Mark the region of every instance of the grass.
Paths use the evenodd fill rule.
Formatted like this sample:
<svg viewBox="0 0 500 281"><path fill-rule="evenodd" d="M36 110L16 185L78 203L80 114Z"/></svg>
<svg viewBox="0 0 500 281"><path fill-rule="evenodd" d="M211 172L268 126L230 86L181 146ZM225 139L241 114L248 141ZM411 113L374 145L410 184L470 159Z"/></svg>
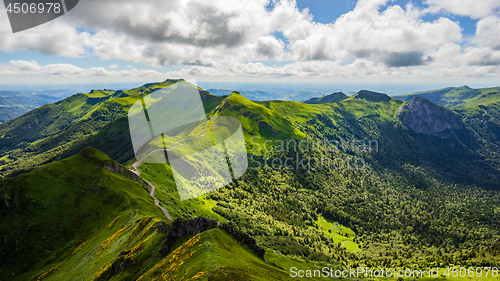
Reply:
<svg viewBox="0 0 500 281"><path fill-rule="evenodd" d="M337 222L327 219L320 215L319 215L317 219L314 223L318 226L320 226L322 231L327 235L333 239L335 243L340 243L342 247L351 252L358 252L362 250L359 245L353 241L357 236L351 229L342 225Z"/></svg>

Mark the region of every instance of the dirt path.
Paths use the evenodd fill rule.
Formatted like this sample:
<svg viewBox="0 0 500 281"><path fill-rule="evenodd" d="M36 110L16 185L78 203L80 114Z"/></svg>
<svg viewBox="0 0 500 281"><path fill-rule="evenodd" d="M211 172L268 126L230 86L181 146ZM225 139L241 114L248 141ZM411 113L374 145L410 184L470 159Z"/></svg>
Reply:
<svg viewBox="0 0 500 281"><path fill-rule="evenodd" d="M143 179L151 188L150 195L153 199L155 204L164 214L169 220L173 220L166 209L163 207L159 205L159 201L158 200L154 195L155 191L155 186L151 183ZM140 162L136 162L131 166L135 169L134 170L130 170L138 176L140 176L140 171L139 173L138 167L140 164Z"/></svg>
<svg viewBox="0 0 500 281"><path fill-rule="evenodd" d="M170 148L164 149L165 148L157 149L156 149L152 151L148 154L143 157L132 165L133 169L131 171L140 177L140 173L138 169L141 163L141 161L153 153L157 151L173 150L174 149L179 146L183 145L181 141L193 138L201 137L205 135L203 133L199 136L182 139L175 142L178 144ZM162 210L162 211L169 220L173 220L166 209L163 207L159 205L159 200L154 196L155 190L155 186L151 183L143 179L151 188L150 196L152 197L156 206Z"/></svg>

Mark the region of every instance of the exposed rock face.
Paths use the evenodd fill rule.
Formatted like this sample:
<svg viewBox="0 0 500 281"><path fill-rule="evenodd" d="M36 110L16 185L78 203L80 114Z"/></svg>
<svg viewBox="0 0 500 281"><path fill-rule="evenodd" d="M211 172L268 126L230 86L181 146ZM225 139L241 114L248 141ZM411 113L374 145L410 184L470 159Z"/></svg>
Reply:
<svg viewBox="0 0 500 281"><path fill-rule="evenodd" d="M158 227L158 232L166 234L167 238L160 251L161 254L166 256L171 252L174 244L177 239L185 236L192 237L207 230L212 229L218 227L220 223L216 220L209 219L202 216L186 221L178 219L174 220L171 224L160 223Z"/></svg>
<svg viewBox="0 0 500 281"><path fill-rule="evenodd" d="M158 227L158 232L167 234L170 237L175 239L180 238L186 236L193 236L210 229L216 228L220 223L216 220L209 219L202 216L185 221L178 219L174 220L169 226L165 223L161 223Z"/></svg>
<svg viewBox="0 0 500 281"><path fill-rule="evenodd" d="M255 239L245 233L240 232L235 228L227 224L221 224L216 220L209 219L202 216L186 221L177 219L170 224L163 222L158 225L157 231L160 233L165 233L167 237L166 241L161 248L160 253L165 256L169 254L173 250L172 248L176 241L178 239L182 237L191 237L208 230L219 227L223 229L237 240L240 244L244 244L253 250L264 260L265 249L257 246Z"/></svg>
<svg viewBox="0 0 500 281"><path fill-rule="evenodd" d="M132 257L129 257L130 251L128 250L120 253L118 257L113 263L111 266L110 266L95 279L96 280L107 280L111 277L117 275L123 270L130 267L130 266L134 265L134 261Z"/></svg>
<svg viewBox="0 0 500 281"><path fill-rule="evenodd" d="M437 135L447 130L463 130L465 128L459 116L453 112L453 111L435 104L424 98L418 97L414 97L412 100L401 107L398 112L398 117L403 123L407 127L413 131L430 135Z"/></svg>

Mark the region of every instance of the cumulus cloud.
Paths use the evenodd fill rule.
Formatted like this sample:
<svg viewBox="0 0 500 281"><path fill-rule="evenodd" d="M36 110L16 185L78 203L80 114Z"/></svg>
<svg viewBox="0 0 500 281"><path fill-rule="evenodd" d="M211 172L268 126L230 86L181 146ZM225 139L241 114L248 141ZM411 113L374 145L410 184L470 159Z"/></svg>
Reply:
<svg viewBox="0 0 500 281"><path fill-rule="evenodd" d="M74 27L63 22L56 20L30 30L25 31L18 33L12 33L6 12L0 12L0 32L1 36L0 43L0 51L10 53L17 51L32 51L39 52L46 55L53 55L70 57L74 58L79 57L87 53L86 47L84 42L88 38L90 34L86 32L79 32Z"/></svg>
<svg viewBox="0 0 500 281"><path fill-rule="evenodd" d="M308 34L290 41L291 57L296 60L321 59L340 59L349 57L362 58L369 58L381 61L391 66L404 66L421 65L429 61L429 57L425 56L425 52L432 52L441 45L462 41L461 27L456 23L444 17L432 22L425 22L419 19L412 6L408 5L406 10L397 5L389 7L381 12L381 7L389 2L386 0L378 0L374 1L360 0L354 10L343 15L333 24L323 24L311 23L307 28Z"/></svg>
<svg viewBox="0 0 500 281"><path fill-rule="evenodd" d="M471 48L467 49L464 55L465 63L466 65L489 66L496 65L500 65L500 50L493 50L487 46L482 48Z"/></svg>
<svg viewBox="0 0 500 281"><path fill-rule="evenodd" d="M491 47L494 49L499 50L500 48L500 40L499 42L500 34L500 19L495 16L490 16L479 21L478 20L476 32L477 37L474 41L480 45Z"/></svg>
<svg viewBox="0 0 500 281"><path fill-rule="evenodd" d="M435 13L442 11L446 11L453 14L470 17L474 19L480 19L491 15L498 14L500 10L500 0L479 0L481 1L473 0L426 0L425 3L429 6L428 11Z"/></svg>

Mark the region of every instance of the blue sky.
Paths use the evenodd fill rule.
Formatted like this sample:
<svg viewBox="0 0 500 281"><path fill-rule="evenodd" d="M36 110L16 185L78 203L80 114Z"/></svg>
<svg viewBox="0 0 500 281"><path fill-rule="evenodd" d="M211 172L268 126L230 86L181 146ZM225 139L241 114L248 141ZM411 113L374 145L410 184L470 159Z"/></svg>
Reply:
<svg viewBox="0 0 500 281"><path fill-rule="evenodd" d="M496 85L500 62L500 45L496 39L500 35L499 0L488 0L481 6L470 0L437 0L411 1L396 0L324 1L318 0L232 1L230 5L223 1L205 1L151 0L147 1L117 0L102 1L85 0L63 17L32 29L12 34L5 10L0 12L0 84L33 83L65 84L72 83L143 82L162 80L168 78L192 78L208 82L286 82L405 83L447 83L454 84L458 81L478 85Z"/></svg>

